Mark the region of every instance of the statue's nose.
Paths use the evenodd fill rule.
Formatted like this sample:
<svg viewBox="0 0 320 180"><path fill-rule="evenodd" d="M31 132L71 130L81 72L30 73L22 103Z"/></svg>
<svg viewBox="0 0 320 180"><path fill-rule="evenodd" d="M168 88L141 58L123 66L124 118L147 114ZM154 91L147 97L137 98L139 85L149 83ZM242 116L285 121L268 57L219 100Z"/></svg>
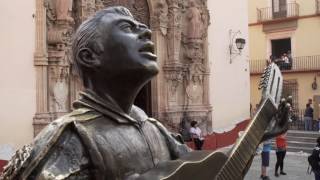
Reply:
<svg viewBox="0 0 320 180"><path fill-rule="evenodd" d="M149 28L146 27L142 28L142 29L139 35L139 39L150 40L151 40L151 38L152 32Z"/></svg>

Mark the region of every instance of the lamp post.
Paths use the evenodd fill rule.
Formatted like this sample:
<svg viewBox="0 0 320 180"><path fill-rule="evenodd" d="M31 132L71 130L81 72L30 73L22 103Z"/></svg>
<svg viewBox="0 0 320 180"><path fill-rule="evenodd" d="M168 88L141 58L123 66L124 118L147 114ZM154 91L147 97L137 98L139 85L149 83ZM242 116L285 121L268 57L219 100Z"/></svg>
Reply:
<svg viewBox="0 0 320 180"><path fill-rule="evenodd" d="M230 30L229 31L229 35L230 41L229 46L230 60L230 64L231 64L233 59L238 56L241 55L241 52L244 47L246 42L245 39L241 38L236 38L237 36L241 34L241 32L239 31L235 31L237 32ZM235 43L236 47L235 49L234 45Z"/></svg>

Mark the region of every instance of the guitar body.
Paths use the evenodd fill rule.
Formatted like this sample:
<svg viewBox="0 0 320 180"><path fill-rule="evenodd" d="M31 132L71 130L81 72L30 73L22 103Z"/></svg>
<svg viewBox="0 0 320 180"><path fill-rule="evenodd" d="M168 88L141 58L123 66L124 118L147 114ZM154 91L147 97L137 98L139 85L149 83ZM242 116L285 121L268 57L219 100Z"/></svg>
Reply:
<svg viewBox="0 0 320 180"><path fill-rule="evenodd" d="M211 180L215 179L215 175L217 175L224 165L228 158L226 154L220 151L214 151L216 152L208 151L194 151L185 155L187 156L182 157L178 160L176 160L157 165L156 168L144 174L137 179L142 180L149 180L153 179L166 180L197 180L195 179L204 180Z"/></svg>

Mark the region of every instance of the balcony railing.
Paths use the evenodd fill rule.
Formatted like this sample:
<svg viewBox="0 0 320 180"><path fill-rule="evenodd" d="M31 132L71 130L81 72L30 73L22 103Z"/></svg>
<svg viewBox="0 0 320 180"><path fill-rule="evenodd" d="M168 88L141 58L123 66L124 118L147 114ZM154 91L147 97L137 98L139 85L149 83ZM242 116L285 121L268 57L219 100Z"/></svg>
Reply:
<svg viewBox="0 0 320 180"><path fill-rule="evenodd" d="M287 3L286 5L278 7L278 8L267 7L265 8L257 9L257 18L258 22L272 21L275 20L288 18L293 17L298 17L299 15L299 4L295 3Z"/></svg>
<svg viewBox="0 0 320 180"><path fill-rule="evenodd" d="M275 61L275 62L283 72L288 72L305 71L309 71L320 70L320 55L314 55L316 56L311 56L293 57L290 61L290 63L286 63L279 61ZM256 59L254 60L250 60L250 73L262 73L264 69L266 66L267 59Z"/></svg>

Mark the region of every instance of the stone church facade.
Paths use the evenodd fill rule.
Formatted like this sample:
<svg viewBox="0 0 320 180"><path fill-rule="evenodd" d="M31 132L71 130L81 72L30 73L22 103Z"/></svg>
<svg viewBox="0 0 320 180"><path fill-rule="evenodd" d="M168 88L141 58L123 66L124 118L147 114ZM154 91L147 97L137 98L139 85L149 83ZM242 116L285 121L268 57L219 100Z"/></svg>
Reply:
<svg viewBox="0 0 320 180"><path fill-rule="evenodd" d="M152 38L155 43L159 66L161 70L157 77L144 87L136 100L136 104L142 108L150 115L158 119L169 127L176 130L181 124L194 120L198 121L205 132L211 132L212 124L212 108L209 101L209 84L210 70L208 60L208 39L207 35L209 23L209 14L207 6L207 0L36 0L36 44L34 60L34 64L36 71L36 113L33 120L34 131L35 135L46 125L58 117L71 111L72 105L82 87L77 75L74 71L72 62L71 51L72 36L78 26L89 16L99 10L110 6L121 5L130 9L136 19L148 25L153 32Z"/></svg>

